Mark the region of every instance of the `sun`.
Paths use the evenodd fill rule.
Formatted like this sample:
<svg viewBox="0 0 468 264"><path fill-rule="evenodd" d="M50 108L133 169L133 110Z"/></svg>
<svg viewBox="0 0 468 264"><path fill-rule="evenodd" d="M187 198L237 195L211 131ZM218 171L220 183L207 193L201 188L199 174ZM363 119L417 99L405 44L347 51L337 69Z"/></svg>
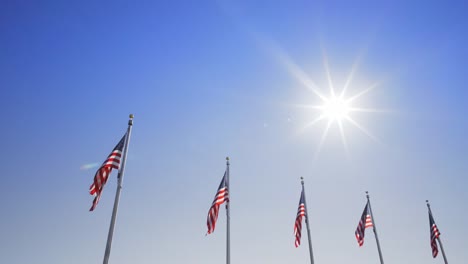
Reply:
<svg viewBox="0 0 468 264"><path fill-rule="evenodd" d="M352 82L354 78L361 61L362 57L365 53L365 49L359 54L352 65L348 75L337 79L345 81L342 86L335 88L336 83L333 79L331 74L325 47L321 44L323 63L327 85L320 86L311 78L309 74L294 61L285 50L273 42L269 42L268 49L291 76L316 96L321 101L317 104L292 104L292 106L314 111L309 122L305 123L298 131L301 135L313 127L316 128L319 123L325 124L319 143L315 150L314 160L316 159L331 129L338 129L345 151L348 157L349 153L347 139L345 135L345 129L357 129L375 142L382 144L382 142L362 125L358 121L359 113L390 113L394 111L390 110L385 110L358 106L360 99L372 91L384 84L384 80L380 80L375 82L356 84ZM369 80L369 78L364 78L364 80ZM347 88L353 87L353 89Z"/></svg>
<svg viewBox="0 0 468 264"><path fill-rule="evenodd" d="M323 105L317 107L321 110L321 116L331 121L336 121L340 122L344 119L350 118L349 114L351 110L349 102L340 97L334 96L330 97L332 98L327 98L324 103Z"/></svg>
<svg viewBox="0 0 468 264"><path fill-rule="evenodd" d="M369 113L376 112L382 112L384 111L371 108L365 108L356 106L357 99L362 97L382 84L382 82L376 82L364 87L354 94L349 94L348 89L351 85L360 60L359 57L354 63L346 80L345 84L337 89L334 86L334 82L331 76L327 57L324 51L323 58L323 62L328 83L328 87L320 87L296 64L286 55L281 56L282 61L292 76L293 76L321 100L318 105L295 105L297 106L314 110L314 119L305 125L302 130L304 133L307 128L314 126L319 123L326 123L314 157L315 160L327 138L331 127L337 127L346 153L349 154L347 140L345 134L345 125L353 127L359 130L373 140L377 142L381 142L377 138L358 122L353 115L357 112ZM324 91L329 90L328 94Z"/></svg>

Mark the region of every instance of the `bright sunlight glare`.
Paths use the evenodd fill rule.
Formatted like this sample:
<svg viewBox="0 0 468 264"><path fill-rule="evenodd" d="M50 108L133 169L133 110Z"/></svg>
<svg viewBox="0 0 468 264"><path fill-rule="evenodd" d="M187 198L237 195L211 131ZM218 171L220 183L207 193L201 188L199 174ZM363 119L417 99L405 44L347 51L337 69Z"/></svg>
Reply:
<svg viewBox="0 0 468 264"><path fill-rule="evenodd" d="M359 99L384 84L382 80L362 86L359 90L353 89L347 89L353 86L353 80L361 61L361 55L358 56L351 67L348 75L345 79L344 85L335 90L336 81L333 80L329 65L328 58L324 47L322 45L323 64L328 85L319 85L284 51L276 45L272 45L271 49L275 56L292 76L311 92L321 101L319 105L313 104L295 104L294 106L316 111L313 115L313 118L303 126L300 132L303 133L308 129L317 125L320 123L325 124L321 137L315 150L315 154L313 160L315 160L320 152L323 145L332 129L338 129L345 152L349 156L348 141L344 131L353 128L358 130L379 144L380 140L364 127L357 119L356 113L381 113L389 111L380 109L368 108L359 106Z"/></svg>
<svg viewBox="0 0 468 264"><path fill-rule="evenodd" d="M328 82L329 94L325 93L306 73L285 54L280 54L282 61L290 73L302 83L321 100L321 105L298 105L301 107L318 110L318 115L301 130L303 131L307 128L314 126L318 123L325 121L326 125L318 145L315 152L314 159L315 160L319 152L329 133L331 127L335 126L338 128L345 151L348 155L348 146L345 134L345 123L353 126L378 143L380 141L357 121L352 117L353 113L360 112L365 113L382 112L376 109L357 107L354 104L356 100L382 84L381 82L377 82L365 87L360 91L355 94L347 94L347 90L351 85L359 63L360 57L355 61L348 76L344 86L340 89L336 90L331 75L327 57L324 51L323 55L324 59L324 66Z"/></svg>
<svg viewBox="0 0 468 264"><path fill-rule="evenodd" d="M321 109L321 115L325 118L326 118L330 121L341 121L341 120L349 118L350 107L348 102L342 98L334 96L329 99L326 99L324 104L318 108Z"/></svg>

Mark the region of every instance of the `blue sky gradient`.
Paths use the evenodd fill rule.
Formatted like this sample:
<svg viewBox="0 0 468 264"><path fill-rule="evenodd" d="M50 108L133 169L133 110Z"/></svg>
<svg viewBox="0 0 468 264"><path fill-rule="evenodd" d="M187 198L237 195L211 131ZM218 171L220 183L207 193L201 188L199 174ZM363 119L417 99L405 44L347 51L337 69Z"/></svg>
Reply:
<svg viewBox="0 0 468 264"><path fill-rule="evenodd" d="M468 258L465 241L468 236L467 148L468 52L467 46L468 4L464 1L253 1L7 1L0 2L0 110L3 114L0 198L0 263L18 264L29 263L73 264L100 263L103 257L116 185L115 172L106 186L100 203L93 213L88 212L93 198L87 193L96 169L79 169L84 165L102 162L125 132L128 114L135 113L135 119L111 258L111 263L219 263L225 260L225 210L221 209L215 233L206 237L206 215L225 169L225 156L231 156L231 209L232 263L308 263L307 237L298 249L294 248L293 226L300 194L300 176L305 178L313 244L316 263L377 263L378 255L372 231L368 229L364 247L358 248L354 233L365 204L365 192L369 190L385 261L389 263L442 263L441 256L433 260L431 254L426 199L430 201L450 263L465 263ZM360 58L357 70L347 93L356 94L375 82L381 84L355 101L356 106L381 110L374 113L352 113L352 118L374 135L373 139L348 122L343 125L348 149L344 147L337 125L333 125L319 150L320 141L326 125L325 120L304 129L319 113L297 105L318 105L321 100L293 74L288 62L297 66L327 94L329 90L323 60L328 57L332 79L338 91L343 86L354 63Z"/></svg>

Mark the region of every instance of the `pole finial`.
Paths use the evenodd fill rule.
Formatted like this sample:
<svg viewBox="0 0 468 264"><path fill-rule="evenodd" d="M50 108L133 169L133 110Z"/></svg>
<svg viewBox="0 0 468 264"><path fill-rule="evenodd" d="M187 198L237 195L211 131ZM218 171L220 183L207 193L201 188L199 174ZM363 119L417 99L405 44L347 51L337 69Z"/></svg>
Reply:
<svg viewBox="0 0 468 264"><path fill-rule="evenodd" d="M131 113L129 116L130 119L133 119L134 117L133 113L132 115Z"/></svg>
<svg viewBox="0 0 468 264"><path fill-rule="evenodd" d="M368 198L369 199L370 195L369 197L369 192L367 191L365 191L367 199Z"/></svg>
<svg viewBox="0 0 468 264"><path fill-rule="evenodd" d="M131 126L133 125L133 121L134 115L132 114L130 114L129 117L128 125Z"/></svg>

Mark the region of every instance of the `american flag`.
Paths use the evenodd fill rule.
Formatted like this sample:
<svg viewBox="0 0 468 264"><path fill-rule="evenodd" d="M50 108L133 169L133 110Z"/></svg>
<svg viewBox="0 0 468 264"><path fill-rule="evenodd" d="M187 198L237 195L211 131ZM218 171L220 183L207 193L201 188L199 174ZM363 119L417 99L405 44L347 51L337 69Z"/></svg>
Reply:
<svg viewBox="0 0 468 264"><path fill-rule="evenodd" d="M209 210L207 220L207 225L208 229L207 234L210 234L214 232L217 219L218 218L219 208L224 202L229 203L228 189L227 178L227 174L228 172L226 171L219 186L211 207Z"/></svg>
<svg viewBox="0 0 468 264"><path fill-rule="evenodd" d="M369 203L367 203L365 207L362 215L355 233L356 238L360 247L364 244L365 229L373 226L373 224L371 216L369 213Z"/></svg>
<svg viewBox="0 0 468 264"><path fill-rule="evenodd" d="M431 213L430 211L429 213L430 232L430 236L431 244L433 258L436 258L438 254L438 246L436 240L440 235L440 233L435 222Z"/></svg>
<svg viewBox="0 0 468 264"><path fill-rule="evenodd" d="M93 211L96 207L100 199L103 189L103 188L107 181L112 169L119 169L120 165L120 160L122 155L124 143L125 142L126 134L125 134L101 166L97 171L95 175L94 180L89 190L90 194L95 196L92 206L89 211Z"/></svg>
<svg viewBox="0 0 468 264"><path fill-rule="evenodd" d="M305 200L304 195L304 191L302 190L298 208L298 210L294 227L295 241L295 247L298 247L300 244L301 236L302 222L302 218L305 217L306 217Z"/></svg>

